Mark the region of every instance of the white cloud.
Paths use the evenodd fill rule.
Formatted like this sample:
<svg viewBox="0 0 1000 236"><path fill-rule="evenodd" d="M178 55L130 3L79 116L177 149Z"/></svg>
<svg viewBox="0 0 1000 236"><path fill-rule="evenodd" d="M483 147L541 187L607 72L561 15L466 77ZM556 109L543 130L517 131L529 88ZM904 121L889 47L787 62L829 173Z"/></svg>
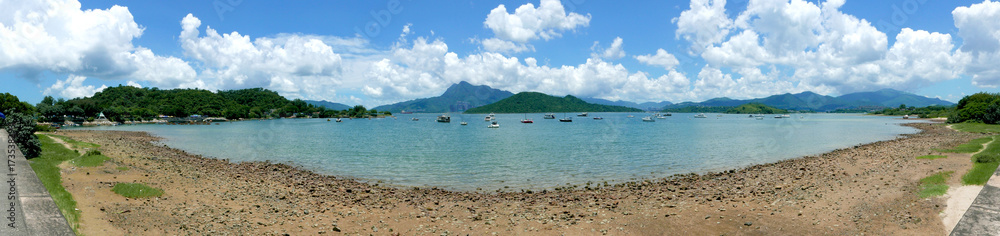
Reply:
<svg viewBox="0 0 1000 236"><path fill-rule="evenodd" d="M635 56L635 59L642 63L649 65L659 66L664 68L668 70L671 70L679 64L678 59L673 55L669 53L665 50L661 48L657 50L656 54L652 55L639 55Z"/></svg>
<svg viewBox="0 0 1000 236"><path fill-rule="evenodd" d="M969 56L971 60L965 68L965 72L971 75L973 84L980 87L995 88L1000 85L1000 69L995 62L1000 61L1000 2L986 1L966 7L958 7L952 11L955 25L958 29L958 34L963 40L963 44L960 49Z"/></svg>
<svg viewBox="0 0 1000 236"><path fill-rule="evenodd" d="M521 43L540 38L547 40L561 36L561 32L566 31L573 30L578 27L588 27L591 17L572 12L567 14L563 6L559 0L542 0L539 7L535 8L533 4L529 3L522 5L515 10L513 14L508 13L506 7L502 4L490 11L484 23L485 27L491 29L498 38Z"/></svg>
<svg viewBox="0 0 1000 236"><path fill-rule="evenodd" d="M592 51L595 51L590 55L595 58L601 58L605 59L616 60L625 57L626 53L623 49L623 39L617 36L613 41L610 47L603 49L599 47L599 42L595 41L593 46L591 48Z"/></svg>
<svg viewBox="0 0 1000 236"><path fill-rule="evenodd" d="M206 27L204 36L200 36L201 21L189 13L181 22L183 28L179 39L186 55L204 63L205 67L200 77L212 80L199 85L212 89L225 89L255 87L262 87L276 90L286 96L298 98L310 94L321 94L333 91L333 87L339 84L341 79L341 56L333 51L333 47L325 41L330 37L284 34L273 38L261 37L252 40L249 36L234 32L226 34L220 34L210 27ZM338 42L354 42L350 40L338 39ZM190 84L176 84L175 86L186 87Z"/></svg>
<svg viewBox="0 0 1000 236"><path fill-rule="evenodd" d="M116 79L128 77L148 77L152 80L191 80L194 74L190 66L180 59L154 55L149 49L133 46L131 40L141 36L144 29L135 22L128 8L116 5L108 9L81 10L81 4L74 0L40 0L38 1L6 1L0 12L0 70L8 70L20 72L27 78L37 80L37 76L44 71L51 71L57 73L70 73L103 79Z"/></svg>
<svg viewBox="0 0 1000 236"><path fill-rule="evenodd" d="M518 53L528 51L534 51L533 47L530 47L530 45L521 43L516 43L509 41L499 39L495 38L483 39L481 43L486 51L506 53Z"/></svg>
<svg viewBox="0 0 1000 236"><path fill-rule="evenodd" d="M689 9L682 12L679 17L672 20L678 27L675 33L677 38L683 38L692 44L691 47L692 52L699 53L708 46L722 41L729 33L732 26L732 22L725 13L726 0L691 0Z"/></svg>
<svg viewBox="0 0 1000 236"><path fill-rule="evenodd" d="M44 90L43 95L57 95L66 98L70 98L87 97L92 96L96 93L102 91L108 87L105 84L98 88L93 85L83 85L83 82L87 79L84 76L70 75L67 79L58 81L50 87Z"/></svg>
<svg viewBox="0 0 1000 236"><path fill-rule="evenodd" d="M142 86L138 83L134 81L129 80L128 82L127 80L127 86L130 86L138 88L142 88Z"/></svg>

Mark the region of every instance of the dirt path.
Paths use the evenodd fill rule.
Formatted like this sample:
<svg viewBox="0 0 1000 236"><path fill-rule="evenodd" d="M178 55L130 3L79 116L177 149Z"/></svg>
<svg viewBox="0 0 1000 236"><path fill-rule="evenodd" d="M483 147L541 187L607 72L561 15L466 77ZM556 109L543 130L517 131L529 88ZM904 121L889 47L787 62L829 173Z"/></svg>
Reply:
<svg viewBox="0 0 1000 236"><path fill-rule="evenodd" d="M964 171L954 173L960 179L955 183L949 183L949 188L945 196L947 206L941 214L942 221L944 225L946 234L950 235L952 231L972 204L984 186L980 185L963 185L960 180L961 176L969 170L965 169ZM987 146L997 140L993 140L983 144L983 148L975 153L969 154L948 154L948 158L967 160L971 161L971 156L975 155L985 150ZM951 125L946 126L951 129Z"/></svg>
<svg viewBox="0 0 1000 236"><path fill-rule="evenodd" d="M193 155L156 143L157 138L144 133L112 131L68 131L63 134L81 141L100 144L102 153L112 158L109 165L92 169L80 168L63 176L68 188L75 196L88 224L103 222L126 234L326 234L338 232L349 234L399 234L408 235L499 234L584 235L599 234L680 235L759 234L800 235L834 234L938 235L946 230L939 214L946 206L945 198L922 199L917 196L920 179L941 171L963 172L972 166L968 158L957 156L934 160L919 160L914 157L936 153L933 148L953 147L982 135L957 132L941 125L910 124L925 131L903 138L837 150L825 154L703 175L688 175L609 186L599 184L572 189L529 192L487 193L453 192L436 189L401 189L357 182L349 179L319 175L282 164L256 162L236 163ZM166 190L164 197L145 199L126 199L109 191L116 182L141 182Z"/></svg>

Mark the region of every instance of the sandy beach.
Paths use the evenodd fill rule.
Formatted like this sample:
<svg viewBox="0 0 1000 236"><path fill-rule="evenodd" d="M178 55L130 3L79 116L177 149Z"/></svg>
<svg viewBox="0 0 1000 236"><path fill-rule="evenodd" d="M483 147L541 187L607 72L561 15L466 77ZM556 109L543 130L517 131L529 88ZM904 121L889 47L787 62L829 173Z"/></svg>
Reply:
<svg viewBox="0 0 1000 236"><path fill-rule="evenodd" d="M497 234L567 235L708 235L845 235L868 234L891 235L939 235L947 233L941 214L946 208L951 196L920 198L917 194L921 178L943 171L955 171L948 183L953 188L960 186L959 179L971 166L970 154L947 154L948 158L929 160L914 157L936 153L933 148L952 147L983 135L958 132L939 124L907 124L923 131L897 139L836 150L828 153L704 175L691 174L608 186L596 184L569 189L502 193L456 192L437 189L396 188L364 183L341 177L319 175L283 164L256 162L231 163L226 160L189 154L163 145L147 133L115 131L59 131L60 135L101 145L100 150L112 159L100 167L63 167L63 184L73 195L82 213L80 233L90 235L125 235L202 234L225 235L262 234L467 235ZM112 193L111 187L118 182L140 182L166 190L162 198L128 199Z"/></svg>

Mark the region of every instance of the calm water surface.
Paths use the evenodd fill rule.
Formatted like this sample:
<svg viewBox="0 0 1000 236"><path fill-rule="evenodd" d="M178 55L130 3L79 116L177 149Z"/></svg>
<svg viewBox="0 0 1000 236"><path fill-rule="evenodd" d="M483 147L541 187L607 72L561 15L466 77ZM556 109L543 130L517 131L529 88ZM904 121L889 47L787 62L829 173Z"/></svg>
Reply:
<svg viewBox="0 0 1000 236"><path fill-rule="evenodd" d="M571 123L542 119L542 114L497 114L501 128L489 129L483 115L452 114L452 123L435 123L436 114L403 114L394 119L345 119L340 123L318 119L288 119L223 123L219 125L140 125L90 128L88 129L146 131L166 139L162 143L193 153L236 161L269 161L293 164L318 173L407 186L433 186L456 190L494 190L508 187L513 190L549 188L571 184L631 181L635 179L664 177L675 174L717 171L817 154L855 145L896 138L901 134L917 133L917 129L897 125L906 121L891 117L832 114L794 114L791 119L774 119L773 114L760 121L741 115L708 114L708 118L693 118L693 114L678 114L651 122L641 122L642 113L591 113L589 117L578 117L574 114L557 114L557 117L573 116ZM534 120L534 124L523 124L518 121L526 116ZM606 119L593 120L596 115Z"/></svg>

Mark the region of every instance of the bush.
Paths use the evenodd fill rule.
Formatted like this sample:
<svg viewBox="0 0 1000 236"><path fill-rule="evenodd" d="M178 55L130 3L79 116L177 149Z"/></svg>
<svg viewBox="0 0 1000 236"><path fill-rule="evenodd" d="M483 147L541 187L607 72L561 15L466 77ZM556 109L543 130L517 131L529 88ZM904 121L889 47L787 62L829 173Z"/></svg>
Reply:
<svg viewBox="0 0 1000 236"><path fill-rule="evenodd" d="M40 132L51 132L56 129L48 125L36 125L35 127L35 131Z"/></svg>
<svg viewBox="0 0 1000 236"><path fill-rule="evenodd" d="M6 129L6 130L18 146L22 153L27 158L34 158L39 156L41 152L41 144L37 137L34 134L36 127L36 123L32 117L21 113L16 113L11 109L4 112L7 118L0 120L0 128Z"/></svg>
<svg viewBox="0 0 1000 236"><path fill-rule="evenodd" d="M1000 120L1000 93L976 93L962 98L956 106L955 112L950 115L948 121L950 123L973 122L991 124L997 124Z"/></svg>

